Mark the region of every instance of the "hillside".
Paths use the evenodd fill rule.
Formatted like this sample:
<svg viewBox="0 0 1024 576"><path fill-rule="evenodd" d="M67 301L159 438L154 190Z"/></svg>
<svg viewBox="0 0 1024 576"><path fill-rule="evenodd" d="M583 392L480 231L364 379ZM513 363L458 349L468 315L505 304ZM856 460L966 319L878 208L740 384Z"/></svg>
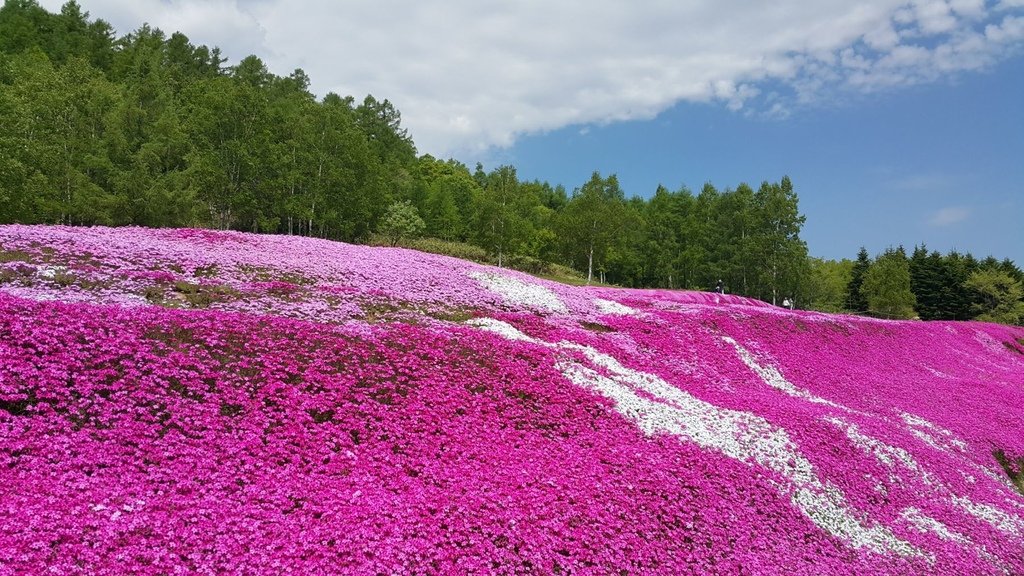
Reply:
<svg viewBox="0 0 1024 576"><path fill-rule="evenodd" d="M1024 329L982 323L898 322L782 310L753 300L703 293L570 287L511 271L408 250L364 247L307 238L208 231L0 226L0 573L9 574L377 574L1024 574L1024 411Z"/></svg>

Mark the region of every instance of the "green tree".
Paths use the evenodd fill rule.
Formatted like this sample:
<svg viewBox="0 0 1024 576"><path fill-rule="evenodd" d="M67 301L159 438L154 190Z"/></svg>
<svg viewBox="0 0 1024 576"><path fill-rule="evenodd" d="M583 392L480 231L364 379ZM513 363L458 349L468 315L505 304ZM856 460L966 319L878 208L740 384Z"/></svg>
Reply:
<svg viewBox="0 0 1024 576"><path fill-rule="evenodd" d="M716 229L719 237L714 248L721 265L721 275L727 285L733 286L733 291L743 294L753 294L760 281L758 272L767 262L762 258L776 249L785 249L786 240L778 236L779 243L771 246L768 239L769 227L780 223L767 221L770 217L766 210L780 208L774 200L769 200L765 195L768 185L764 184L757 195L748 184L742 183L733 191L727 191L718 198ZM772 262L781 263L782 258L776 258Z"/></svg>
<svg viewBox="0 0 1024 576"><path fill-rule="evenodd" d="M34 0L6 0L0 10L0 52L15 54L34 49L42 50L55 65L61 65L73 57L83 59L96 69L106 70L112 58L114 41L112 27L101 19L90 23L88 16L75 1L65 2L58 14L51 13L44 9Z"/></svg>
<svg viewBox="0 0 1024 576"><path fill-rule="evenodd" d="M375 228L380 217L389 204L385 183L380 177L381 166L374 158L365 135L356 124L352 98L330 93L313 109L311 130L306 133L305 145L310 152L310 189L301 198L301 218L305 221L304 232L352 241L366 237L371 229Z"/></svg>
<svg viewBox="0 0 1024 576"><path fill-rule="evenodd" d="M279 220L278 212L272 202L275 184L272 171L275 155L270 120L269 98L262 83L266 77L264 65L253 57L242 60L233 77L216 77L199 81L191 85L186 93L187 130L193 147L188 159L190 182L197 195L207 206L211 222L218 228L238 227L254 231L276 230Z"/></svg>
<svg viewBox="0 0 1024 576"><path fill-rule="evenodd" d="M415 145L407 130L401 126L401 115L397 108L387 99L381 101L368 94L361 104L354 109L354 116L357 126L364 137L370 153L375 160L371 164L373 171L373 176L378 182L379 188L389 195L382 204L386 207L388 201L409 198L414 179L413 175L417 159ZM380 216L379 210L373 217Z"/></svg>
<svg viewBox="0 0 1024 576"><path fill-rule="evenodd" d="M867 301L869 313L886 318L913 318L915 298L910 288L910 266L903 249L890 249L876 258L864 275L860 292Z"/></svg>
<svg viewBox="0 0 1024 576"><path fill-rule="evenodd" d="M447 240L466 241L470 231L473 218L474 204L479 198L481 191L466 166L454 160L444 161L436 159L429 155L423 155L418 161L413 196L414 204L418 203L427 224L427 234Z"/></svg>
<svg viewBox="0 0 1024 576"><path fill-rule="evenodd" d="M6 106L18 114L4 122L6 136L4 143L14 156L9 163L15 172L8 177L19 180L22 186L32 186L34 192L19 194L31 221L73 224L113 224L113 199L109 191L112 168L106 145L111 112L118 106L120 91L82 58L72 57L59 67L53 66L48 57L36 47L11 60Z"/></svg>
<svg viewBox="0 0 1024 576"><path fill-rule="evenodd" d="M281 231L290 235L296 233L302 219L300 215L304 203L303 198L309 194L314 163L313 148L307 145L311 136L313 120L313 110L316 105L314 97L309 91L309 78L300 68L287 77L273 77L267 88L269 103L269 124L272 137L270 188L274 196L273 207L281 217Z"/></svg>
<svg viewBox="0 0 1024 576"><path fill-rule="evenodd" d="M944 258L942 290L942 303L941 318L955 320L969 320L975 315L972 308L974 295L964 286L970 275L979 267L976 260L971 254L961 254L955 251L951 251Z"/></svg>
<svg viewBox="0 0 1024 576"><path fill-rule="evenodd" d="M865 247L862 246L859 250L851 271L851 277L846 287L845 309L851 312L858 313L863 313L868 311L869 307L867 300L861 290L865 276L871 265L871 260Z"/></svg>
<svg viewBox="0 0 1024 576"><path fill-rule="evenodd" d="M425 224L415 207L408 200L392 204L385 213L380 226L380 232L391 246L397 246L403 239L418 237L425 228Z"/></svg>
<svg viewBox="0 0 1024 576"><path fill-rule="evenodd" d="M846 311L846 306L847 287L852 279L854 262L848 259L843 259L838 261L811 257L808 260L809 275L803 298L806 307L815 310L833 313L838 313Z"/></svg>
<svg viewBox="0 0 1024 576"><path fill-rule="evenodd" d="M671 288L677 287L682 281L677 270L680 247L679 233L683 226L682 218L678 206L678 196L662 186L658 186L654 195L646 204L643 219L645 223L643 244L640 248L646 254L649 261L643 284Z"/></svg>
<svg viewBox="0 0 1024 576"><path fill-rule="evenodd" d="M582 261L586 263L587 283L593 280L595 265L603 266L609 248L627 223L628 214L625 207L624 194L615 175L604 178L595 170L590 180L575 192L560 216L559 221L559 234L565 245L566 253L573 262Z"/></svg>
<svg viewBox="0 0 1024 576"><path fill-rule="evenodd" d="M765 298L770 293L772 304L776 304L783 294L792 297L797 293L806 270L807 244L798 236L806 218L799 213L798 198L788 177L783 177L778 184L763 183L753 198L759 214L756 237L752 242L756 256L755 261L761 262L760 285L757 294Z"/></svg>
<svg viewBox="0 0 1024 576"><path fill-rule="evenodd" d="M501 166L486 175L484 188L478 198L475 213L474 236L477 244L483 247L496 257L499 266L503 266L508 255L522 252L524 245L528 244L534 233L531 216L535 207L539 205L539 199L530 193L519 181L514 166Z"/></svg>
<svg viewBox="0 0 1024 576"><path fill-rule="evenodd" d="M0 51L10 54L16 54L34 47L43 48L45 31L51 29L55 23L55 17L44 9L34 0L5 0L0 10Z"/></svg>
<svg viewBox="0 0 1024 576"><path fill-rule="evenodd" d="M964 287L973 293L976 301L972 306L972 310L975 314L975 319L982 321L1009 324L1021 324L1024 320L1024 290L1020 281L1016 279L1008 273L996 267L986 267L974 271L965 282Z"/></svg>
<svg viewBox="0 0 1024 576"><path fill-rule="evenodd" d="M915 247L910 260L911 288L915 296L916 302L915 310L922 320L932 320L942 318L943 294L943 263L941 255L937 252L929 253L925 245Z"/></svg>

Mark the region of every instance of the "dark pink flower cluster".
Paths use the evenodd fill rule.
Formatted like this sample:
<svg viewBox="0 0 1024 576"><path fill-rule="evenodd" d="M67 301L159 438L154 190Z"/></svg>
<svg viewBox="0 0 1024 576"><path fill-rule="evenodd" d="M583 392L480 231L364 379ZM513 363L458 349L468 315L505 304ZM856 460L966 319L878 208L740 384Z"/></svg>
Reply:
<svg viewBox="0 0 1024 576"><path fill-rule="evenodd" d="M1024 330L978 323L907 323L792 312L733 297L698 293L572 288L515 273L407 250L375 249L314 240L195 230L83 229L13 226L0 228L0 358L0 574L707 574L1010 574L1024 572L1024 501L993 454L1024 455Z"/></svg>

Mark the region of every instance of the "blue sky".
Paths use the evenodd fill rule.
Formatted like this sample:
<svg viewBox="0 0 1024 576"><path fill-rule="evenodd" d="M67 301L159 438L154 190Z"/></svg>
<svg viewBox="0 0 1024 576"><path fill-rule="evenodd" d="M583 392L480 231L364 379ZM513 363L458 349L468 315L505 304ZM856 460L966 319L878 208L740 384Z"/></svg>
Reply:
<svg viewBox="0 0 1024 576"><path fill-rule="evenodd" d="M862 244L874 255L892 244L910 247L920 243L944 253L952 249L1012 259L1024 267L1024 58L1016 57L989 70L879 94L855 96L798 110L785 119L773 119L762 114L735 112L717 104L680 103L652 120L570 127L523 139L491 161L515 164L521 178L563 183L569 191L585 182L594 170L617 174L627 195L650 196L660 183L675 191L684 185L697 193L705 181L724 189L745 182L755 187L763 180L775 181L787 174L793 181L807 222L802 235L814 256L852 259Z"/></svg>
<svg viewBox="0 0 1024 576"><path fill-rule="evenodd" d="M313 92L388 99L398 108L421 153L491 166L515 164L521 177L563 184L571 191L595 170L617 174L628 194L651 195L658 183L699 189L707 180L722 188L791 176L808 220L803 234L812 254L829 258L852 257L862 244L874 254L898 244L1009 257L1024 266L1024 0L676 0L519 0L515 2L360 0L79 0L82 8L126 34L146 22L167 32L183 31L194 43L220 47L230 64L255 53L279 76L301 67L312 79ZM39 0L46 8L58 11L64 0Z"/></svg>

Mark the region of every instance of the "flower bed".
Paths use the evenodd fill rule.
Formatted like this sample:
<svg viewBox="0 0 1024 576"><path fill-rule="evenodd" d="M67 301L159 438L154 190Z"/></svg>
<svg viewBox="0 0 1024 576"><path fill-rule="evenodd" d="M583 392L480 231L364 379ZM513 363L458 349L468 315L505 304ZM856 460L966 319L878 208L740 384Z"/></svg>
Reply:
<svg viewBox="0 0 1024 576"><path fill-rule="evenodd" d="M735 297L694 293L576 288L522 274L402 249L360 247L305 238L204 231L0 226L0 568L16 574L228 573L571 574L996 574L1024 572L1024 502L994 452L1012 467L1024 451L1024 356L1014 349L1024 330L979 323L906 323L787 311Z"/></svg>

